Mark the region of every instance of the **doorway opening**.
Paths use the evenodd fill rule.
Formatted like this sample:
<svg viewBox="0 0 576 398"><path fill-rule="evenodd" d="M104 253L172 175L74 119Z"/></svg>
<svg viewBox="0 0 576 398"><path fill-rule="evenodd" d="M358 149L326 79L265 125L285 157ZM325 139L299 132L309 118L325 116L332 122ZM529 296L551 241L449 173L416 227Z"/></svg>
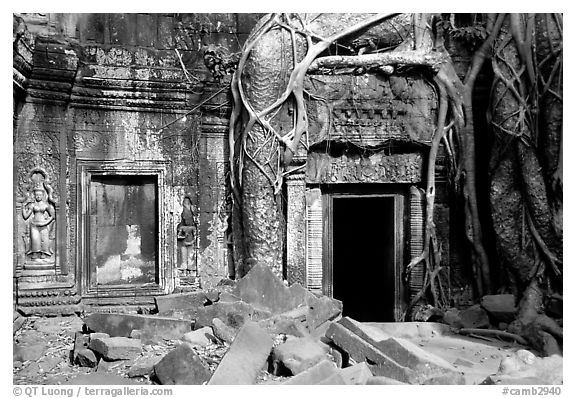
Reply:
<svg viewBox="0 0 576 398"><path fill-rule="evenodd" d="M401 288L400 273L402 257L402 196L393 194L383 195L343 195L331 196L331 273L331 291L333 297L343 302L343 315L362 322L394 322L401 310Z"/></svg>
<svg viewBox="0 0 576 398"><path fill-rule="evenodd" d="M89 209L90 219L89 228L90 250L90 281L92 285L107 286L158 283L158 226L157 203L157 180L155 176L137 175L94 175L91 180L90 187Z"/></svg>

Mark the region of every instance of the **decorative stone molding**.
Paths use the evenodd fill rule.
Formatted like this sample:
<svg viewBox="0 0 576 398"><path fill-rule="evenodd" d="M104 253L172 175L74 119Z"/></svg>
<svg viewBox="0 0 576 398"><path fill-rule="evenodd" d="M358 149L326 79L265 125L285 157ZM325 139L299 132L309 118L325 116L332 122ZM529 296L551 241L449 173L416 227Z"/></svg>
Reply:
<svg viewBox="0 0 576 398"><path fill-rule="evenodd" d="M333 157L325 153L312 152L308 158L306 174L307 183L333 184L344 183L416 183L422 180L423 172L423 157L421 153L398 154L386 155L382 152L375 153L370 156L353 155L344 154L338 157Z"/></svg>

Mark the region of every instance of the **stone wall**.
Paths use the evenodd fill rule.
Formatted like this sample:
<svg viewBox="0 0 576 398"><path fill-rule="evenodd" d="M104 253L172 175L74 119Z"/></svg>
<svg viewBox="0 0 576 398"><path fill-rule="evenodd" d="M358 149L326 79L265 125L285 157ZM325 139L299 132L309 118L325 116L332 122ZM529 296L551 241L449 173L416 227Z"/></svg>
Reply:
<svg viewBox="0 0 576 398"><path fill-rule="evenodd" d="M227 74L206 67L204 57L207 52L219 62L239 51L248 34L259 18L256 14L14 14L14 199L15 204L14 259L19 306L30 313L44 313L74 311L79 303L87 273L83 266L82 240L83 209L79 199L84 176L80 170L80 164L100 165L145 164L166 171L164 202L166 231L162 235L160 250L166 258L164 291L211 286L228 275L226 224L229 213L225 180L227 154L226 135L229 110ZM39 264L31 265L29 221L22 216L22 208L29 205L34 183L39 179L46 180L53 191L55 215L47 242L53 245L53 253L33 260ZM151 297L119 299L112 293L98 298L98 304L120 304L138 307L153 302ZM184 247L181 226L192 227L191 244ZM189 226L184 221L185 207L194 213Z"/></svg>

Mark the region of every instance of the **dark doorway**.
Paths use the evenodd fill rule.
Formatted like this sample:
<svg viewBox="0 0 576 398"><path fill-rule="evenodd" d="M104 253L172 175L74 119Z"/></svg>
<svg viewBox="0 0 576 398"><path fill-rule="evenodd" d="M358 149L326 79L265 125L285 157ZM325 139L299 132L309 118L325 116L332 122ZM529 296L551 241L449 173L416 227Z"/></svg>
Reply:
<svg viewBox="0 0 576 398"><path fill-rule="evenodd" d="M397 298L398 274L395 270L398 259L396 253L398 247L395 196L391 195L385 196L346 196L333 196L332 209L332 295L343 302L343 315L364 322L393 322Z"/></svg>

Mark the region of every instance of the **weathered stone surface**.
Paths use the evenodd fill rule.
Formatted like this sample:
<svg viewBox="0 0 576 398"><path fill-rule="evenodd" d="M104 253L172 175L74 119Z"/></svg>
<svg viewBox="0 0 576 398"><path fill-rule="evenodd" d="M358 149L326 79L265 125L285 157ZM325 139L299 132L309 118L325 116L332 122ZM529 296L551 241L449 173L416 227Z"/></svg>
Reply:
<svg viewBox="0 0 576 398"><path fill-rule="evenodd" d="M101 357L97 365L96 371L100 373L107 373L111 372L116 373L117 370L131 365L134 361L133 359L129 360L120 360L112 361L106 360Z"/></svg>
<svg viewBox="0 0 576 398"><path fill-rule="evenodd" d="M254 384L258 373L265 364L272 348L273 342L270 336L253 322L247 321L240 330L230 348L223 358L209 382L216 385L223 384L231 385L242 384Z"/></svg>
<svg viewBox="0 0 576 398"><path fill-rule="evenodd" d="M537 357L527 350L519 350L511 356L503 359L499 367L495 380L500 379L505 380L507 378L514 379L537 378L539 382L533 384L562 384L563 378L563 362L562 357L558 355L554 355L542 358ZM503 382L497 384L505 384Z"/></svg>
<svg viewBox="0 0 576 398"><path fill-rule="evenodd" d="M443 322L454 328L460 329L461 328L490 328L490 323L489 318L487 313L478 303L466 309L460 311L454 308L449 309L444 313Z"/></svg>
<svg viewBox="0 0 576 398"><path fill-rule="evenodd" d="M484 385L539 385L548 384L543 382L537 377L532 376L528 377L517 377L506 375L491 375L479 384Z"/></svg>
<svg viewBox="0 0 576 398"><path fill-rule="evenodd" d="M240 298L237 296L229 292L224 292L220 294L219 301L217 301L221 303L224 302L231 302L240 301Z"/></svg>
<svg viewBox="0 0 576 398"><path fill-rule="evenodd" d="M329 378L336 374L337 374L337 370L333 363L330 360L326 359L312 367L303 372L302 372L281 384L288 385L316 385Z"/></svg>
<svg viewBox="0 0 576 398"><path fill-rule="evenodd" d="M481 307L485 310L498 321L509 323L514 320L516 311L515 298L513 294L500 294L498 295L487 295L481 298Z"/></svg>
<svg viewBox="0 0 576 398"><path fill-rule="evenodd" d="M374 377L368 366L366 362L362 362L346 368L339 369L338 371L344 380L346 384L353 385L365 385L370 377Z"/></svg>
<svg viewBox="0 0 576 398"><path fill-rule="evenodd" d="M308 325L311 330L315 329L327 321L336 319L342 312L342 302L338 300L325 296L320 296L322 297L308 299L308 310L306 316L306 320Z"/></svg>
<svg viewBox="0 0 576 398"><path fill-rule="evenodd" d="M229 326L237 328L241 326L248 320L252 320L256 321L268 318L270 313L257 310L249 304L241 301L235 302L218 302L200 309L197 311L196 327L212 326L212 321L215 317L219 319Z"/></svg>
<svg viewBox="0 0 576 398"><path fill-rule="evenodd" d="M274 348L272 354L273 363L277 374L282 367L286 368L294 375L298 374L327 358L326 354L326 350L315 341L309 338L298 338L294 337L279 345Z"/></svg>
<svg viewBox="0 0 576 398"><path fill-rule="evenodd" d="M136 329L146 333L168 339L178 339L184 334L192 330L192 325L190 321L171 318L147 315L111 314L95 313L90 315L85 319L85 323L88 328L93 331L106 333L113 337L129 337L132 331Z"/></svg>
<svg viewBox="0 0 576 398"><path fill-rule="evenodd" d="M154 370L154 366L163 358L159 356L153 356L151 357L146 357L138 358L130 367L127 373L127 377L142 377L149 376L152 372Z"/></svg>
<svg viewBox="0 0 576 398"><path fill-rule="evenodd" d="M346 383L342 376L340 374L336 373L317 383L317 385L345 385Z"/></svg>
<svg viewBox="0 0 576 398"><path fill-rule="evenodd" d="M98 363L95 353L91 350L87 348L83 348L75 352L74 357L74 362L80 366L85 367L95 367Z"/></svg>
<svg viewBox="0 0 576 398"><path fill-rule="evenodd" d="M107 360L112 361L126 359L133 359L141 353L142 345L140 340L123 337L111 337L109 338L101 338L91 339L89 348L97 353Z"/></svg>
<svg viewBox="0 0 576 398"><path fill-rule="evenodd" d="M478 304L476 304L460 312L460 321L463 328L490 328L490 323L488 315L484 309Z"/></svg>
<svg viewBox="0 0 576 398"><path fill-rule="evenodd" d="M175 294L154 297L158 313L161 315L168 313L174 310L185 309L190 310L202 307L211 301L207 297L205 292L201 291L198 292Z"/></svg>
<svg viewBox="0 0 576 398"><path fill-rule="evenodd" d="M279 314L306 304L306 299L315 296L298 284L294 284L289 288L275 275L271 268L263 264L256 264L248 273L248 274L238 281L232 293L237 296L243 301L251 304L256 308L264 309L269 311L273 314Z"/></svg>
<svg viewBox="0 0 576 398"><path fill-rule="evenodd" d="M222 341L229 343L232 343L238 331L237 329L227 325L221 320L215 317L212 321L214 333L215 336Z"/></svg>
<svg viewBox="0 0 576 398"><path fill-rule="evenodd" d="M75 377L61 384L68 385L124 385L141 384L137 382L111 373L107 373L103 372L101 373L95 372Z"/></svg>
<svg viewBox="0 0 576 398"><path fill-rule="evenodd" d="M13 344L13 360L22 362L27 361L35 361L39 359L43 355L46 348L45 344L23 345L19 345Z"/></svg>
<svg viewBox="0 0 576 398"><path fill-rule="evenodd" d="M309 332L307 328L302 321L283 315L277 315L272 317L258 322L260 327L267 330L271 334L283 334L290 335L298 337L302 337L309 336Z"/></svg>
<svg viewBox="0 0 576 398"><path fill-rule="evenodd" d="M383 376L372 376L367 379L366 384L367 385L403 385L407 384L394 379Z"/></svg>
<svg viewBox="0 0 576 398"><path fill-rule="evenodd" d="M194 347L203 347L211 343L213 339L213 332L212 328L208 327L204 327L194 331L189 332L182 336L181 340L192 345Z"/></svg>
<svg viewBox="0 0 576 398"><path fill-rule="evenodd" d="M159 361L154 367L154 371L161 384L168 385L199 385L203 384L210 379L210 372L191 346L187 343L183 343L170 352Z"/></svg>
<svg viewBox="0 0 576 398"><path fill-rule="evenodd" d="M106 338L110 338L111 336L107 333L98 332L94 332L89 334L89 341L93 340L91 339ZM131 337L133 336L128 336Z"/></svg>
<svg viewBox="0 0 576 398"><path fill-rule="evenodd" d="M466 382L463 374L454 372L450 372L442 375L433 376L425 380L420 384L424 385L462 385L466 384Z"/></svg>

